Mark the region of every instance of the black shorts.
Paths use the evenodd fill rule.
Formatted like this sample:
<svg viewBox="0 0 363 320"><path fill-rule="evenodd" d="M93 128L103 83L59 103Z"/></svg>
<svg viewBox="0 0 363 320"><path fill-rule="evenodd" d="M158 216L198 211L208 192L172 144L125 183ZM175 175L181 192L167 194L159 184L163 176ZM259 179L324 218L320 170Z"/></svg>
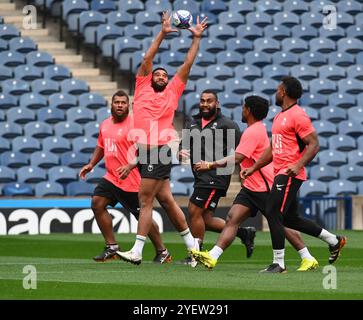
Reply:
<svg viewBox="0 0 363 320"><path fill-rule="evenodd" d="M218 204L220 198L225 196L227 191L219 189L203 188L196 188L190 198L190 202L196 205L197 207L207 209L213 211L217 208Z"/></svg>
<svg viewBox="0 0 363 320"><path fill-rule="evenodd" d="M166 145L152 148L147 150L145 149L138 149L138 168L142 179L143 178L148 178L152 179L161 180L169 179L172 165L172 156L171 149Z"/></svg>
<svg viewBox="0 0 363 320"><path fill-rule="evenodd" d="M265 214L266 204L267 198L269 194L269 192L253 192L246 188L242 188L238 194L237 195L233 203L233 205L235 204L239 204L248 207L251 211L250 217L255 217L259 210L262 214Z"/></svg>
<svg viewBox="0 0 363 320"><path fill-rule="evenodd" d="M140 210L139 201L137 192L127 192L116 186L107 180L102 178L101 182L97 185L94 191L93 196L97 196L106 198L112 201L110 204L113 208L118 202L128 211L134 215L136 219L138 219Z"/></svg>

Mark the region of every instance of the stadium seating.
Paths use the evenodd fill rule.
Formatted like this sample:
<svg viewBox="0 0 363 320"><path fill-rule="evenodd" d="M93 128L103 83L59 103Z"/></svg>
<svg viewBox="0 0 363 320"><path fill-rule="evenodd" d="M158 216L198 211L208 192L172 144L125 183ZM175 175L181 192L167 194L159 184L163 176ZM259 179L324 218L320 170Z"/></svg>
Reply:
<svg viewBox="0 0 363 320"><path fill-rule="evenodd" d="M13 182L14 183L5 184L3 187L3 191L2 191L4 196L8 196L13 197L18 196L22 197L27 196L33 196L34 194L34 192L31 186L31 185L23 183Z"/></svg>
<svg viewBox="0 0 363 320"><path fill-rule="evenodd" d="M35 187L35 196L40 197L45 197L50 196L48 197L60 196L64 196L64 190L61 184L55 182L51 182L47 181L48 182L41 182L36 184Z"/></svg>
<svg viewBox="0 0 363 320"><path fill-rule="evenodd" d="M69 196L93 196L94 186L93 184L82 181L75 181L70 183L68 183L66 188L68 197Z"/></svg>

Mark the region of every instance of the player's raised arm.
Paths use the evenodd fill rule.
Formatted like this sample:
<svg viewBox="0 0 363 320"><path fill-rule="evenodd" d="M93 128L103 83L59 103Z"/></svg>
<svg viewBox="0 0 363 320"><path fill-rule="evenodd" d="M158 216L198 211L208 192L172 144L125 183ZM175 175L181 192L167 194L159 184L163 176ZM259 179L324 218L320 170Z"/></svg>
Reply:
<svg viewBox="0 0 363 320"><path fill-rule="evenodd" d="M146 76L152 72L153 64L153 60L158 51L162 41L168 33L177 32L179 31L177 29L173 29L171 25L171 16L169 12L165 11L162 16L162 28L152 43L150 47L146 53L142 63L138 70L137 76Z"/></svg>
<svg viewBox="0 0 363 320"><path fill-rule="evenodd" d="M194 26L188 29L193 35L193 40L190 48L187 54L184 62L182 66L178 69L177 73L182 81L184 83L188 83L187 82L191 68L194 62L198 52L200 43L202 36L203 32L207 27L207 17L205 17L200 23L200 19L198 15L197 20L197 24Z"/></svg>

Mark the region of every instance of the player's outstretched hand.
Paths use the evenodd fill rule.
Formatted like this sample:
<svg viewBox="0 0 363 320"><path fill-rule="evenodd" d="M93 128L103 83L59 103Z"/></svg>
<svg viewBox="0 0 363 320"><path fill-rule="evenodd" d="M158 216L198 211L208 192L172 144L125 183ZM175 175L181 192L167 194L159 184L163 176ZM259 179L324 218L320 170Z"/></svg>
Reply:
<svg viewBox="0 0 363 320"><path fill-rule="evenodd" d="M197 16L196 25L189 28L188 30L192 33L194 37L202 37L204 30L208 27L207 18L206 16L200 23L200 18L201 17Z"/></svg>
<svg viewBox="0 0 363 320"><path fill-rule="evenodd" d="M179 30L174 28L172 28L171 19L172 18L170 13L168 11L164 11L162 15L162 31L165 35L166 34L174 32L179 32Z"/></svg>
<svg viewBox="0 0 363 320"><path fill-rule="evenodd" d="M83 166L79 173L80 178L83 180L85 180L86 176L86 174L90 172L93 168L94 167L90 164L86 164L88 165Z"/></svg>

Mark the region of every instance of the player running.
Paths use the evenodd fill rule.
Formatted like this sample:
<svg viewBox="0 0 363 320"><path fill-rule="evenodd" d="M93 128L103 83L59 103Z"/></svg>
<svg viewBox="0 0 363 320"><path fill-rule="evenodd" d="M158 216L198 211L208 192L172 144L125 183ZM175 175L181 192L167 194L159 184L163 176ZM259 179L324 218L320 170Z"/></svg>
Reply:
<svg viewBox="0 0 363 320"><path fill-rule="evenodd" d="M139 206L138 193L140 186L140 176L137 169L132 170L129 164L130 159L136 158L136 147L133 142L129 141L128 136L129 131L133 128L133 123L132 116L129 115L129 97L124 91L118 91L112 96L111 111L111 116L102 122L99 133L98 142L90 162L81 169L79 176L84 180L87 173L91 171L101 159L105 159L106 174L105 175L95 189L92 199L92 209L99 227L106 242L106 246L103 252L99 255L93 258L95 261L100 262L117 258L116 251L120 249L117 243L113 232L112 219L107 209L108 205L114 206L119 202L127 211L131 213L138 219L140 210ZM149 236L156 250L156 255L153 261L160 263L171 262L171 256L161 240L158 225L152 220Z"/></svg>
<svg viewBox="0 0 363 320"><path fill-rule="evenodd" d="M261 169L242 181L243 184L241 190L235 199L229 212L226 224L213 249L205 252L193 250L192 255L201 263L205 266L210 269L214 268L219 258L222 254L231 244L236 236L239 225L248 218L256 216L257 212L259 211L265 214L266 203L273 181L273 168L271 164ZM203 172L207 170L219 168L232 164L239 163L241 168L241 173L245 169L253 165L256 160L260 157L269 145L269 140L266 129L261 121L267 116L269 105L267 100L258 96L249 96L245 98L242 113L242 122L247 123L248 127L244 132L236 149L235 154L210 163L203 161L195 165L197 172ZM316 269L319 263L312 256L302 240L299 232L285 227L286 237L293 246L299 253L302 260L298 271L304 271Z"/></svg>
<svg viewBox="0 0 363 320"><path fill-rule="evenodd" d="M197 55L202 35L207 26L206 17L201 23L198 15L196 25L188 29L193 35L192 43L184 62L170 82L168 80L168 75L166 70L160 67L153 70L153 60L166 34L179 31L171 28L171 15L165 12L162 18L162 29L154 40L146 54L136 76L136 84L133 108L135 127L139 132L138 140L140 173L141 177L141 186L139 191L140 207L141 205L136 241L130 251L117 253L123 260L136 264L140 264L142 260L142 253L146 237L151 225L153 202L155 197L165 209L170 219L182 237L189 252L193 248L199 248L198 242L192 235L189 229L183 212L173 198L170 187L171 155L171 150L168 144L173 140L175 131L173 125L174 113L178 106L178 102L185 88L191 68Z"/></svg>
<svg viewBox="0 0 363 320"><path fill-rule="evenodd" d="M285 251L285 237L284 226L303 232L314 237L318 237L328 243L330 252L329 263L335 263L347 241L346 237L333 234L322 228L312 221L299 216L297 194L301 185L307 178L305 166L315 157L319 149L318 137L309 117L297 103L303 92L301 84L297 78L288 76L283 78L276 91L276 104L282 108L281 112L274 117L272 129L272 141L263 154L252 167L243 172L244 178L249 176L272 162L274 170L274 182L267 201L266 210L266 217L268 221L271 235L273 250L273 263L261 272L280 273L286 271L284 257Z"/></svg>

